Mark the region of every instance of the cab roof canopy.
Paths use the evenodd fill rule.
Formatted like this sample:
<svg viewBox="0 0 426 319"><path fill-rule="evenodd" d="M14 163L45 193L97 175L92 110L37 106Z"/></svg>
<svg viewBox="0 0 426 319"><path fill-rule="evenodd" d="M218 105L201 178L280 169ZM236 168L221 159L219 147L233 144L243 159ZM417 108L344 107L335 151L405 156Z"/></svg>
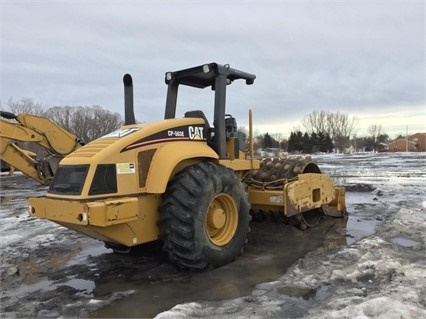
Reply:
<svg viewBox="0 0 426 319"><path fill-rule="evenodd" d="M228 84L237 79L245 79L247 85L253 84L256 77L255 75L244 72L231 68L228 64L224 65L220 65L216 63L212 63L173 72L167 72L165 78L166 85L176 80L180 84L200 88L211 86L214 91L216 76L221 75L225 76L228 81Z"/></svg>
<svg viewBox="0 0 426 319"><path fill-rule="evenodd" d="M255 75L231 68L228 64L222 65L215 63L210 63L174 72L167 72L165 75L165 82L168 86L165 114L165 119L175 118L176 114L176 108L179 85L184 85L199 88L211 87L215 91L214 114L214 134L216 137L213 147L218 154L220 158L226 158L225 114L226 104L226 86L239 78L245 80L247 85L253 84L256 77Z"/></svg>

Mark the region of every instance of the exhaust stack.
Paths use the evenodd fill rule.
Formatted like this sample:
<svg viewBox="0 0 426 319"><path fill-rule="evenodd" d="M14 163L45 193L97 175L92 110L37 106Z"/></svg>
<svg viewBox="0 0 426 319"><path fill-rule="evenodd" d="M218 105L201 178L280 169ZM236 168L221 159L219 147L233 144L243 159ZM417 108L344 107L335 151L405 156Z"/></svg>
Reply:
<svg viewBox="0 0 426 319"><path fill-rule="evenodd" d="M134 114L134 108L133 89L133 85L132 76L129 74L125 74L123 78L124 89L124 93L125 123L123 124L127 125L132 124L136 124L136 122Z"/></svg>

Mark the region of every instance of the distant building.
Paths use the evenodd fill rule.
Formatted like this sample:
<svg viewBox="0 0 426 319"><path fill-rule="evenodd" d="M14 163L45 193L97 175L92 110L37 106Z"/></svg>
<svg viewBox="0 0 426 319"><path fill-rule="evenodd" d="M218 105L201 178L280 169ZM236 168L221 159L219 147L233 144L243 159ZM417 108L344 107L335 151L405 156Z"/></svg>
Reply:
<svg viewBox="0 0 426 319"><path fill-rule="evenodd" d="M413 135L411 135L411 140L416 143L416 145L417 151L422 152L426 152L426 133L417 133Z"/></svg>
<svg viewBox="0 0 426 319"><path fill-rule="evenodd" d="M400 138L391 142L387 145L387 152L406 152L404 151L413 152L426 152L426 133L415 133L417 134L410 135L407 139L405 138Z"/></svg>

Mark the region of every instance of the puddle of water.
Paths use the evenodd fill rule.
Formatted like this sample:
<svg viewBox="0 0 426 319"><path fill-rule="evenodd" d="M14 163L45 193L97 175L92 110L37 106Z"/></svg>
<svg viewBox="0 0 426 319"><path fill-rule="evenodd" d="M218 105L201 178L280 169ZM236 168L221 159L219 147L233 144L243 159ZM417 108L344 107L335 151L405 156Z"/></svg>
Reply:
<svg viewBox="0 0 426 319"><path fill-rule="evenodd" d="M68 260L73 260L73 258L76 254L76 249L74 249L69 252L61 255L48 255L41 263L39 258L29 258L18 263L19 274L22 278L22 285L15 288L11 288L6 291L5 295L14 297L21 296L25 294L32 293L40 290L44 292L54 290L60 286L66 285L76 289L91 293L95 287L95 285L93 281L79 279L73 278L64 283L55 283L55 281L50 280L46 277L40 276L44 271L47 268L54 270L64 267Z"/></svg>
<svg viewBox="0 0 426 319"><path fill-rule="evenodd" d="M362 239L375 233L375 229L379 222L378 220L369 218L370 219L362 219L356 216L349 216L346 228L347 244L350 245Z"/></svg>
<svg viewBox="0 0 426 319"><path fill-rule="evenodd" d="M402 237L395 237L391 239L391 243L392 242L400 246L408 248L415 247L419 245L420 243L416 241Z"/></svg>
<svg viewBox="0 0 426 319"><path fill-rule="evenodd" d="M44 277L38 277L37 282L28 284L23 284L15 288L9 289L3 292L3 296L14 297L18 297L29 293L33 293L39 291L45 292L54 290L61 286L68 286L81 291L79 294L90 295L95 287L95 283L93 281L73 278L68 281L64 283L56 283Z"/></svg>
<svg viewBox="0 0 426 319"><path fill-rule="evenodd" d="M27 284L23 284L15 288L8 289L7 291L3 291L2 294L3 296L14 297L22 296L23 295L41 290L46 291L54 289L52 287L51 289L52 282L46 278L41 278L39 277L37 282L36 283L32 283L28 285Z"/></svg>
<svg viewBox="0 0 426 319"><path fill-rule="evenodd" d="M345 231L347 238L347 244L350 245L362 239L375 233L375 228L379 223L381 218L377 212L381 205L376 191L368 193L358 192L346 192L346 202L349 215Z"/></svg>
<svg viewBox="0 0 426 319"><path fill-rule="evenodd" d="M346 203L348 207L355 205L361 204L364 205L377 205L378 203L377 198L375 194L377 192L373 191L369 193L361 192L347 192L346 195Z"/></svg>
<svg viewBox="0 0 426 319"><path fill-rule="evenodd" d="M308 300L315 296L317 292L317 289L306 288L294 287L278 287L277 290L278 293L286 295L291 297L302 298L305 300Z"/></svg>
<svg viewBox="0 0 426 319"><path fill-rule="evenodd" d="M223 267L207 272L184 272L170 278L168 274L162 275L166 279L150 283L145 280L135 280L123 278L118 278L107 281L103 280L95 281L96 287L93 292L94 297L108 295L114 292L134 290L135 292L110 306L99 309L91 314L91 318L118 317L152 317L161 312L169 309L178 304L196 300L217 301L250 295L257 284L273 281L282 276L292 264L308 252L316 250L325 246L346 245L346 238L343 230L345 226L342 219L325 218L317 227L302 232L293 226L270 222L252 223L249 238L249 242L243 255L234 262ZM307 298L311 292L297 292ZM287 292L284 287L282 293Z"/></svg>
<svg viewBox="0 0 426 319"><path fill-rule="evenodd" d="M69 286L77 290L85 292L83 294L88 295L86 294L91 294L95 288L95 284L93 281L89 280L80 279L76 278L74 278L64 283L64 285Z"/></svg>
<svg viewBox="0 0 426 319"><path fill-rule="evenodd" d="M99 255L111 253L111 250L106 248L105 247L102 242L94 240L90 239L86 239L86 245L83 244L85 243L80 243L76 244L77 248L81 249L75 257L69 260L66 264L67 267L80 264L85 263L88 257L90 256L94 257L95 256L99 256ZM97 244L92 244L95 242Z"/></svg>

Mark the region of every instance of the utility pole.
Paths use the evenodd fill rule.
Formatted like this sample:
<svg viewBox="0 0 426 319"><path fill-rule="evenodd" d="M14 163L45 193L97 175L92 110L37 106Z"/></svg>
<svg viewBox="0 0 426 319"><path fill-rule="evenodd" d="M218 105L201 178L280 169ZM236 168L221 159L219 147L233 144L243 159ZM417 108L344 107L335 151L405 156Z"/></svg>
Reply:
<svg viewBox="0 0 426 319"><path fill-rule="evenodd" d="M406 152L408 152L408 125L406 125Z"/></svg>

